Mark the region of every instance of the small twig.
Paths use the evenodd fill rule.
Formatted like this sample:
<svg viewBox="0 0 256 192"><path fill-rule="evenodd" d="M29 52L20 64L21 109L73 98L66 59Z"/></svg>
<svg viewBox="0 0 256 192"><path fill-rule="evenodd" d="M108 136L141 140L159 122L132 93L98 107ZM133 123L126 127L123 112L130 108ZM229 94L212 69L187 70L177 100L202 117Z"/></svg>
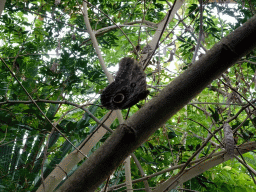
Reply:
<svg viewBox="0 0 256 192"><path fill-rule="evenodd" d="M203 125L200 123L192 119L188 118L188 120L192 121L198 124L207 130L209 134L210 133L224 148L224 144L217 138L215 134L214 134L208 129Z"/></svg>
<svg viewBox="0 0 256 192"><path fill-rule="evenodd" d="M237 152L238 152L242 159L242 161L238 156L234 155L234 156L238 161L246 167L250 174L255 184L256 184L256 182L253 175L255 175L256 177L256 171L247 164L244 158L240 152L238 148L236 148Z"/></svg>
<svg viewBox="0 0 256 192"><path fill-rule="evenodd" d="M243 98L244 100L245 98L246 102L248 102L250 106L251 106L255 109L253 110L256 110L256 107L242 95L236 90L232 87L224 82L220 79L219 79L222 83L228 87L233 91Z"/></svg>
<svg viewBox="0 0 256 192"><path fill-rule="evenodd" d="M103 192L107 192L108 185L110 180L110 175L107 179Z"/></svg>
<svg viewBox="0 0 256 192"><path fill-rule="evenodd" d="M234 134L240 129L250 116L248 114L247 116L241 124L240 122L240 126L239 124L233 131L233 135Z"/></svg>

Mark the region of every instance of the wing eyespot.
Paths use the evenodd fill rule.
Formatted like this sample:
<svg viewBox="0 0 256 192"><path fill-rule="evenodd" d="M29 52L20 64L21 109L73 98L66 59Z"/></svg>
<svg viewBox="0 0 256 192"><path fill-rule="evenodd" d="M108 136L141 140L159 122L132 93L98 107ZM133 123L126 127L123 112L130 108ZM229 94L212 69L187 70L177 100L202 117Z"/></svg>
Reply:
<svg viewBox="0 0 256 192"><path fill-rule="evenodd" d="M124 101L125 97L122 93L119 93L115 95L113 99L113 102L116 103L122 103Z"/></svg>

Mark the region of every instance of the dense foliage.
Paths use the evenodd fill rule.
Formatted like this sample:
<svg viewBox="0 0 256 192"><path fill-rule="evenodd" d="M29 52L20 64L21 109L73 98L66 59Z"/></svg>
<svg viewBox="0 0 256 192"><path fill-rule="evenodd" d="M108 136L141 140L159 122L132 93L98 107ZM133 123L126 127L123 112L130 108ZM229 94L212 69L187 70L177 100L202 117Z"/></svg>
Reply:
<svg viewBox="0 0 256 192"><path fill-rule="evenodd" d="M101 106L99 95L108 84L107 78L100 64L84 21L82 0L62 0L59 4L54 1L33 1L7 0L0 21L0 55L1 59L0 67L0 191L36 191L41 184L41 175L46 178L59 163L94 131L98 124L93 120L92 115L100 120L108 111ZM134 152L146 176L156 174L147 180L150 187L155 187L178 173L180 167L167 171L168 168L185 163L197 150L211 133L227 121L234 131L234 136L237 146L247 142L255 141L256 118L253 106L242 108L250 101L255 106L256 66L256 51L254 50L227 71L161 127L140 147ZM157 95L163 88L204 54L223 37L244 23L256 13L255 4L251 1L238 1L235 5L203 2L203 14L200 13L198 1L191 0L184 3L164 32L159 46L146 69L148 87L150 91L149 100ZM116 1L92 0L88 5L88 13L91 26L94 31L106 65L113 75L121 58L128 56L138 59L128 39L136 46L139 54L155 34L158 23L164 19L173 2L156 0L150 1ZM186 189L201 191L256 191L256 186L252 174L242 163L235 159L218 165L182 184L175 191ZM204 147L193 160L199 159L224 150L224 134L221 129ZM108 184L109 188L125 182L125 172L122 164L113 174ZM252 168L256 169L255 153L252 151L242 155L242 160ZM129 110L122 110L123 117L130 116L142 107L146 101L141 101ZM135 162L131 159L131 170L132 180L142 178L141 174ZM24 87L46 116L62 133L54 129L30 99L22 86ZM92 149L88 155L94 152L111 134L107 132ZM145 191L144 182L135 182L132 188ZM119 122L116 118L109 128L115 130ZM113 22L121 26L127 38ZM81 162L67 174L72 174L82 162ZM91 114L79 108L82 104ZM104 188L105 183L99 187L99 191ZM12 76L11 71L15 74L16 79ZM117 191L125 191L124 187ZM202 43L198 49L198 42Z"/></svg>

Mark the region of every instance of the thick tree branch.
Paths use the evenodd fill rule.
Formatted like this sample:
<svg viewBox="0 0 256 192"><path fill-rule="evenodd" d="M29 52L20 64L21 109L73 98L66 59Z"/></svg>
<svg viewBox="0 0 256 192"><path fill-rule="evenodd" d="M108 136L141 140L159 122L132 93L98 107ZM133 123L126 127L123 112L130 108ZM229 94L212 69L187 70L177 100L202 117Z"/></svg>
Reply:
<svg viewBox="0 0 256 192"><path fill-rule="evenodd" d="M94 191L119 165L122 162L151 135L169 119L205 88L209 84L215 79L217 78L237 61L256 47L256 15L242 26L237 29L219 42L198 61L173 81L154 98L117 128L116 130L101 147L84 162L78 169L62 186L58 191Z"/></svg>

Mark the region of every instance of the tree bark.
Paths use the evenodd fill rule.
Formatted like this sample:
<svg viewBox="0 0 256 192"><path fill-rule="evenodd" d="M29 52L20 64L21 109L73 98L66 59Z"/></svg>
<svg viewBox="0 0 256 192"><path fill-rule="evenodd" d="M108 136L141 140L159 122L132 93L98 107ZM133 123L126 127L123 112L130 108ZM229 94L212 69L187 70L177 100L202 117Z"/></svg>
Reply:
<svg viewBox="0 0 256 192"><path fill-rule="evenodd" d="M3 9L4 11L4 5L5 7L6 0L1 0L0 3L0 16L1 16Z"/></svg>
<svg viewBox="0 0 256 192"><path fill-rule="evenodd" d="M117 128L116 130L97 151L88 158L77 170L61 187L58 191L73 192L85 191L87 192L94 191L118 166L122 162L151 135L169 119L190 101L194 97L198 94L215 79L219 77L224 72L237 61L256 47L256 15L243 25L224 38L194 64L178 77L174 80L154 98Z"/></svg>

